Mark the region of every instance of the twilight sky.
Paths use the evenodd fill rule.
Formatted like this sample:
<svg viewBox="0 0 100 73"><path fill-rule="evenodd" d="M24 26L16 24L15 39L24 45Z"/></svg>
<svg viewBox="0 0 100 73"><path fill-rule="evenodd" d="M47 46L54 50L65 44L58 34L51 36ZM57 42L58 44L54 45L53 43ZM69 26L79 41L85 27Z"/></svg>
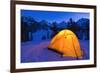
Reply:
<svg viewBox="0 0 100 73"><path fill-rule="evenodd" d="M89 20L89 13L84 13L80 12L82 13L76 12L60 12L56 11L58 12L54 11L43 11L29 10L21 10L21 15L24 16L28 16L32 17L36 20L38 21L45 20L49 22L54 22L54 21L58 22L58 23L62 21L66 21L66 22L71 18L75 21L76 21L81 18L88 18Z"/></svg>

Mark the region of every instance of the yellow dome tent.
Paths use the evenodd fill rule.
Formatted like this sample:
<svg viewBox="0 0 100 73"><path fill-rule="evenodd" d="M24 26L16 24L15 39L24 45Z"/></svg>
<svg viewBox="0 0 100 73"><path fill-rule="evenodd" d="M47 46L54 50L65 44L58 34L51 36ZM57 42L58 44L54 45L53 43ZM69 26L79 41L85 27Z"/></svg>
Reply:
<svg viewBox="0 0 100 73"><path fill-rule="evenodd" d="M82 50L81 50L79 42L77 37L72 31L68 30L66 30L66 29L61 31L55 36L54 36L49 45L48 48L55 50L63 54L63 56L73 57L78 58L82 58Z"/></svg>

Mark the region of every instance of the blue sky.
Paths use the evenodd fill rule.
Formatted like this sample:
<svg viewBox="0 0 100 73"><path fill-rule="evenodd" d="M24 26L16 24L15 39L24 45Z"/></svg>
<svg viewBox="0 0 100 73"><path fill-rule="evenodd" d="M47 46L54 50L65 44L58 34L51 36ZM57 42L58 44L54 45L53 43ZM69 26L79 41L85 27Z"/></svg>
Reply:
<svg viewBox="0 0 100 73"><path fill-rule="evenodd" d="M66 21L66 22L71 18L75 21L79 20L81 18L88 18L89 20L89 13L84 13L80 12L82 13L76 12L60 12L56 11L58 12L54 11L43 11L29 10L21 10L21 15L24 16L28 16L32 17L36 20L38 21L45 20L49 22L54 22L55 21L59 23L59 22Z"/></svg>

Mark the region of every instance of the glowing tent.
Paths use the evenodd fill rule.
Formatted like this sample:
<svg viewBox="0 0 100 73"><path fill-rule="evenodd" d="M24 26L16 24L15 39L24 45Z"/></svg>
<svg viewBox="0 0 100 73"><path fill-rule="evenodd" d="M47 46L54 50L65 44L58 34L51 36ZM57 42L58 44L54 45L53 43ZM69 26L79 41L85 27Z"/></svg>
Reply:
<svg viewBox="0 0 100 73"><path fill-rule="evenodd" d="M78 39L74 33L72 31L68 30L66 30L66 29L61 31L55 36L54 36L50 43L48 47L51 49L55 50L63 54L63 56L73 57L78 58L82 58L82 51L80 47L80 45Z"/></svg>

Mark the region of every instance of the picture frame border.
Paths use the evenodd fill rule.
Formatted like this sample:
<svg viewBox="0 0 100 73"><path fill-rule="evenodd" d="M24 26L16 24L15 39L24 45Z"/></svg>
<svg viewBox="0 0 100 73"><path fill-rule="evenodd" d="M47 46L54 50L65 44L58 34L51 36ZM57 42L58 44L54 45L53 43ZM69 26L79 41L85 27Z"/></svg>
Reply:
<svg viewBox="0 0 100 73"><path fill-rule="evenodd" d="M14 1L12 0L11 3L11 8L10 6L11 13L10 11L11 18L9 19L11 19L10 23L11 21L10 29L11 27L10 32L11 32L10 43L11 49L10 53L11 51L10 58L11 61L10 62L10 69L11 73L16 72L24 72L33 71L37 71L52 70L67 69L83 68L97 67L96 66L96 10L97 10L96 6L92 5L85 5L73 4L69 4L55 3L40 2L26 1ZM18 4L27 5L33 5L48 6L63 7L69 7L78 8L82 8L93 9L94 11L94 64L82 65L68 66L64 66L54 67L50 67L36 68L30 68L20 69L16 69L16 59L15 61L16 57L16 49L15 51L16 47L15 48L16 40L15 41L16 34L16 22L15 24L16 16L15 18L16 7L14 7Z"/></svg>

